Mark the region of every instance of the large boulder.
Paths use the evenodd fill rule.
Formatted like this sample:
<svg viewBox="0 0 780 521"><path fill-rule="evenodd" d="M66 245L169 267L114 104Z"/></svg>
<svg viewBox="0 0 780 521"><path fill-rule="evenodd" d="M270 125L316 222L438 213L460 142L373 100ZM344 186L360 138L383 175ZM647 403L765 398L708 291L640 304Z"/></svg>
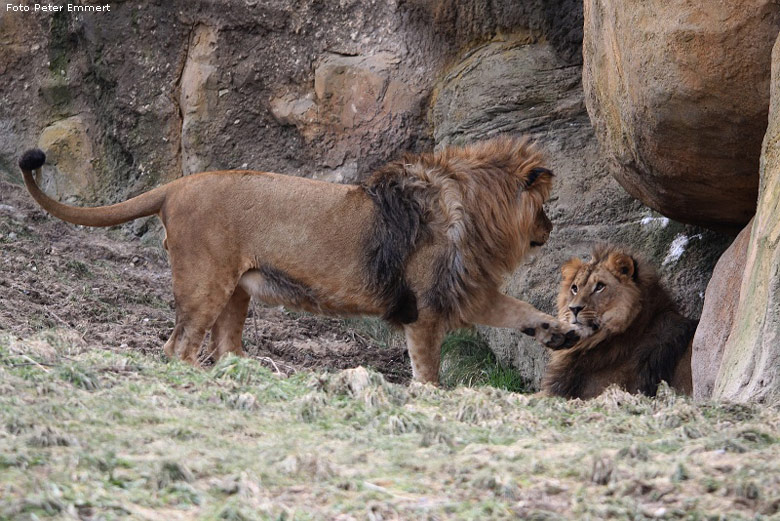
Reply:
<svg viewBox="0 0 780 521"><path fill-rule="evenodd" d="M726 343L732 330L739 301L739 297L746 260L752 222L744 228L718 261L706 289L701 318L692 343L692 360L693 394L696 399L709 399L712 394L721 363Z"/></svg>
<svg viewBox="0 0 780 521"><path fill-rule="evenodd" d="M730 240L715 233L677 223L654 213L627 194L609 174L608 164L600 156L596 139L584 107L579 67L564 62L550 45L517 38L491 42L465 53L437 84L431 111L437 145L465 142L502 132L523 132L534 136L547 153L549 164L556 176L556 184L547 211L555 227L548 242L538 257L523 264L507 282L506 293L528 301L546 312L554 313L562 262L573 256L585 257L595 243L603 241L629 245L658 265L674 297L686 315L695 318L700 315L704 290L712 268ZM500 359L518 369L532 388L538 387L549 354L539 343L517 331L506 329L482 328L481 332Z"/></svg>
<svg viewBox="0 0 780 521"><path fill-rule="evenodd" d="M772 78L768 128L764 139L761 162L761 185L757 210L750 232L750 239L739 297L739 302L732 331L726 344L713 393L713 398L740 401L760 401L777 399L780 395L780 286L780 194L780 39L772 52Z"/></svg>
<svg viewBox="0 0 780 521"><path fill-rule="evenodd" d="M772 0L738 0L705 4L688 0L585 0L583 55L583 79L587 107L605 154L614 162L613 175L627 191L652 208L675 220L736 232L748 222L754 212L758 183L758 162L766 123L769 91L769 60L772 45L780 29L780 5Z"/></svg>

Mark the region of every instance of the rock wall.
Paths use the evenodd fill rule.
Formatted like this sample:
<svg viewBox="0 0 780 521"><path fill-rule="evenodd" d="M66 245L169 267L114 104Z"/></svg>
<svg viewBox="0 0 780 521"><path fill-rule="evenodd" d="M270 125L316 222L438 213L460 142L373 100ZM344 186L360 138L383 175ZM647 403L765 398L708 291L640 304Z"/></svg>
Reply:
<svg viewBox="0 0 780 521"><path fill-rule="evenodd" d="M74 188L72 197L111 202L194 170L242 167L352 181L403 151L432 147L427 105L436 76L461 47L488 40L505 31L522 31L540 38L547 34L558 52L576 61L581 40L581 5L574 0L508 2L464 2L411 0L318 2L314 0L272 0L224 3L204 1L175 0L162 3L115 1L110 13L5 13L0 22L2 42L0 97L0 175L18 180L15 164L19 151L37 142L43 128L78 114L87 121L90 134L80 158L90 162L99 182L84 194ZM71 169L45 171L45 178L81 176ZM574 17L554 15L558 12L574 13ZM71 139L85 139L79 132Z"/></svg>
<svg viewBox="0 0 780 521"><path fill-rule="evenodd" d="M780 5L771 0L738 0L708 4L684 0L585 0L584 45L584 84L587 106L605 153L614 163L613 174L627 191L652 208L678 220L737 233L755 212L761 142L766 126L769 95L769 62L771 49L780 28Z"/></svg>
<svg viewBox="0 0 780 521"><path fill-rule="evenodd" d="M246 167L308 176L315 172L352 180L403 150L419 148L429 143L422 102L432 83L432 71L445 60L449 50L432 31L418 32L408 21L413 14L392 2L347 1L336 3L281 1L217 3L179 0L165 3L115 2L110 13L4 13L0 27L4 46L0 64L4 79L0 84L0 172L16 179L15 159L21 150L35 144L45 127L79 114L88 123L90 147L83 147L80 161L90 161L99 183L88 192L67 195L110 202L195 170ZM326 99L313 100L316 131L309 132L297 118L273 113L279 99L299 99L314 91L315 75ZM350 95L331 97L332 90L357 88L356 96L365 96L361 89L370 81L365 71L375 72L387 82L375 86L391 113L376 112ZM359 120L343 127L334 123L352 110L361 112ZM57 162L56 178L82 175ZM351 136L356 127L365 134L360 140ZM69 139L86 139L79 131ZM373 67L384 56L380 72Z"/></svg>
<svg viewBox="0 0 780 521"><path fill-rule="evenodd" d="M505 132L528 132L542 144L557 175L557 188L547 210L556 227L542 256L523 265L507 284L507 291L552 313L561 263L572 255L586 255L594 241L627 242L659 265L675 297L687 315L698 317L709 272L729 240L712 232L677 223L653 212L626 193L612 176L611 163L603 157L586 111L581 79L583 10L579 0L392 0L388 2L289 0L224 3L174 0L160 5L141 2L114 2L111 14L7 14L0 19L0 41L8 43L0 54L0 176L18 179L15 164L19 152L37 142L49 150L51 163L44 171L45 187L62 198L92 203L120 200L157 184L201 169L252 168L347 182L359 180L376 166L404 152L463 142ZM499 357L521 369L531 385L539 383L547 353L527 337L508 330L484 330ZM136 225L132 230L143 234L147 227Z"/></svg>
<svg viewBox="0 0 780 521"><path fill-rule="evenodd" d="M713 397L737 401L775 401L780 395L780 309L780 221L780 39L773 48L772 63L771 101L769 111L769 124L763 143L761 162L758 207L751 230L745 265L734 324L724 350L722 362L715 381Z"/></svg>

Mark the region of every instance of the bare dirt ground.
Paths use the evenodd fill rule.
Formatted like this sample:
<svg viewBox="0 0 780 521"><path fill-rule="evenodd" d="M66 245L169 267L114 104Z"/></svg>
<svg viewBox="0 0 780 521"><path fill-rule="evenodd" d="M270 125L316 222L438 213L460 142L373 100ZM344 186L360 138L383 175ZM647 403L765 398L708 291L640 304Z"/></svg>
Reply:
<svg viewBox="0 0 780 521"><path fill-rule="evenodd" d="M22 337L50 328L69 328L78 332L86 344L96 348L133 351L162 356L162 346L173 328L174 313L169 267L163 250L128 238L119 230L91 229L65 223L48 215L37 206L23 187L0 181L0 330ZM410 377L410 368L403 349L398 346L380 346L366 336L346 327L343 320L288 312L280 308L269 308L253 303L244 331L245 352L273 370L289 374L302 369L342 369L364 365L381 373L391 382L407 382Z"/></svg>

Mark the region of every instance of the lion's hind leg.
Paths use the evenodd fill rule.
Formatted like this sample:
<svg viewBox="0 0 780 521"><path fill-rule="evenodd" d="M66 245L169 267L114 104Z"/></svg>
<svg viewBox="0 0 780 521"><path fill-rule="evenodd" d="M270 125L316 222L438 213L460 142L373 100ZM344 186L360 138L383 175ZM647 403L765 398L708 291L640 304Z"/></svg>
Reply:
<svg viewBox="0 0 780 521"><path fill-rule="evenodd" d="M236 288L238 276L227 277L217 269L209 270L208 266L202 265L193 270L185 271L182 266L172 262L174 296L176 312L176 322L172 335L165 344L164 351L169 358L176 356L195 367L200 365L198 358L201 345L207 331L211 329L230 300Z"/></svg>
<svg viewBox="0 0 780 521"><path fill-rule="evenodd" d="M208 353L212 354L217 361L229 352L239 356L243 356L242 341L243 328L247 315L250 299L250 295L238 285L218 317L211 330L211 336Z"/></svg>

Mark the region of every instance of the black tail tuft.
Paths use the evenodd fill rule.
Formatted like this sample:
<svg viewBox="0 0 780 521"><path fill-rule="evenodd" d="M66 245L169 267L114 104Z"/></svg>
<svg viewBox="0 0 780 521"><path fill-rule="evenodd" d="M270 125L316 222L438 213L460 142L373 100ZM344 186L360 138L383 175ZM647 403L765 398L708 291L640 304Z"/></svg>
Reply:
<svg viewBox="0 0 780 521"><path fill-rule="evenodd" d="M39 149L30 149L23 154L19 160L18 164L21 169L25 171L30 171L38 169L45 163L46 157L43 151Z"/></svg>

